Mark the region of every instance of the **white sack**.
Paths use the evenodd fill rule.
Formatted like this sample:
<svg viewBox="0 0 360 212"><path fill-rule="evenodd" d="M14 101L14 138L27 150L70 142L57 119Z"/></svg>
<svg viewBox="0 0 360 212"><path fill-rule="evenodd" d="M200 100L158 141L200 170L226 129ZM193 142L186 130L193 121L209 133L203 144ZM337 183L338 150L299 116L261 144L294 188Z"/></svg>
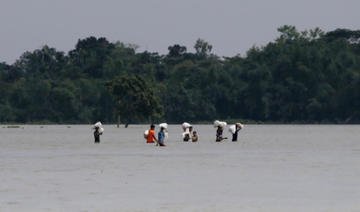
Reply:
<svg viewBox="0 0 360 212"><path fill-rule="evenodd" d="M227 125L227 123L225 122L220 122L220 126L223 128L225 128Z"/></svg>
<svg viewBox="0 0 360 212"><path fill-rule="evenodd" d="M240 123L236 123L236 125L239 125L242 130L244 127L244 125Z"/></svg>
<svg viewBox="0 0 360 212"><path fill-rule="evenodd" d="M159 123L159 128L160 128L164 127L162 128L166 129L168 128L168 124L166 123L161 123L160 125Z"/></svg>
<svg viewBox="0 0 360 212"><path fill-rule="evenodd" d="M233 134L235 134L236 130L236 125L231 125L229 128L229 132Z"/></svg>
<svg viewBox="0 0 360 212"><path fill-rule="evenodd" d="M216 128L220 126L220 127L224 128L228 125L226 124L228 123L216 120L215 122L214 120L214 127Z"/></svg>
<svg viewBox="0 0 360 212"><path fill-rule="evenodd" d="M192 126L192 125L186 122L185 121L182 125L182 126L184 130Z"/></svg>
<svg viewBox="0 0 360 212"><path fill-rule="evenodd" d="M102 123L100 121L96 123L95 123L93 127L94 128L98 127L101 128L102 127Z"/></svg>
<svg viewBox="0 0 360 212"><path fill-rule="evenodd" d="M149 132L149 130L146 130L144 133L144 138L147 139Z"/></svg>

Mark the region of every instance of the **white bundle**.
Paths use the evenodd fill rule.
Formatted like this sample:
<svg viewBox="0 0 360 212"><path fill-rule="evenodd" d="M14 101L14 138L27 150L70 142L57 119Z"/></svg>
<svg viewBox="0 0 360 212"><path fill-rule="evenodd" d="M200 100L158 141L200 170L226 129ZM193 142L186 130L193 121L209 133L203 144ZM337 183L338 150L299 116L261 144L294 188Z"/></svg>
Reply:
<svg viewBox="0 0 360 212"><path fill-rule="evenodd" d="M241 128L239 130L243 129L244 127L244 125L240 123L236 123L235 125L231 125L229 128L229 132L233 134L235 134L235 133L237 129L237 127Z"/></svg>
<svg viewBox="0 0 360 212"><path fill-rule="evenodd" d="M236 125L231 125L229 128L229 132L233 134L235 134L236 130Z"/></svg>
<svg viewBox="0 0 360 212"><path fill-rule="evenodd" d="M240 128L241 129L245 128L244 127L244 125L240 123L236 123L236 126L237 124Z"/></svg>
<svg viewBox="0 0 360 212"><path fill-rule="evenodd" d="M220 122L220 126L223 128L225 128L227 125L227 123L225 122Z"/></svg>
<svg viewBox="0 0 360 212"><path fill-rule="evenodd" d="M168 129L168 124L166 123L163 123L159 124L159 126L160 128L164 128L165 134L165 139L168 139L168 132L167 127Z"/></svg>
<svg viewBox="0 0 360 212"><path fill-rule="evenodd" d="M190 127L192 126L192 125L186 122L185 121L182 125L182 128L185 130Z"/></svg>
<svg viewBox="0 0 360 212"><path fill-rule="evenodd" d="M228 125L226 124L228 123L216 120L215 122L214 120L214 127L217 128L215 127L220 127L224 128Z"/></svg>
<svg viewBox="0 0 360 212"><path fill-rule="evenodd" d="M147 139L149 132L149 130L146 130L144 133L144 138Z"/></svg>
<svg viewBox="0 0 360 212"><path fill-rule="evenodd" d="M168 124L166 123L161 123L160 125L159 123L159 128L164 128L166 131L168 127Z"/></svg>
<svg viewBox="0 0 360 212"><path fill-rule="evenodd" d="M95 123L93 127L93 129L98 128L99 128L99 132L102 133L104 132L104 127L103 129L102 124L99 120L99 122Z"/></svg>
<svg viewBox="0 0 360 212"><path fill-rule="evenodd" d="M96 123L95 123L93 127L94 128L98 127L101 128L102 127L102 123L100 121Z"/></svg>

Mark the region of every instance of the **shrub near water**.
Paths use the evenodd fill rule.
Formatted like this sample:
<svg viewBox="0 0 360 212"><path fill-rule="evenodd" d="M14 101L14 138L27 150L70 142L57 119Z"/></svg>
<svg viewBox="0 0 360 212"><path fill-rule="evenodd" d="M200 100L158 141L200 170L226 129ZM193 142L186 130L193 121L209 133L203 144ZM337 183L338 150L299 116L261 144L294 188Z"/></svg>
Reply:
<svg viewBox="0 0 360 212"><path fill-rule="evenodd" d="M7 126L7 128L20 128L20 126Z"/></svg>

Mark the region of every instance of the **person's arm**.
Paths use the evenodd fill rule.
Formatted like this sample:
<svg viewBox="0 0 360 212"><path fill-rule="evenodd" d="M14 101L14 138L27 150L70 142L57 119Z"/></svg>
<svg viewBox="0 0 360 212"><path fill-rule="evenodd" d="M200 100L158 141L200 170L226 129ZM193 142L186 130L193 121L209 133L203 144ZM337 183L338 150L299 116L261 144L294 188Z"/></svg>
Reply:
<svg viewBox="0 0 360 212"><path fill-rule="evenodd" d="M158 146L159 145L158 140L155 135L155 134L156 133L152 134L154 141L155 139L156 146Z"/></svg>

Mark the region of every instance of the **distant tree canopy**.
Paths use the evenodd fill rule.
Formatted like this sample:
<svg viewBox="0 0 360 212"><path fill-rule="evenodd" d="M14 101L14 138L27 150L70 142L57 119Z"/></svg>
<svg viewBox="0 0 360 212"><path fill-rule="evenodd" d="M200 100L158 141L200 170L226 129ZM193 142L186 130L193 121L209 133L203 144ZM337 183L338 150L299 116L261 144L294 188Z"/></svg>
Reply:
<svg viewBox="0 0 360 212"><path fill-rule="evenodd" d="M115 123L117 114L121 114L122 120L127 123L136 123L148 121L150 116L154 121L166 121L170 123L206 121L217 119L243 119L268 122L278 122L287 123L291 122L314 123L326 122L339 123L360 123L360 31L341 29L328 32L324 32L318 28L311 30L299 31L293 26L286 25L279 28L279 37L262 47L251 47L245 56L219 57L211 53L213 46L201 38L194 43L194 53L188 51L186 47L179 44L170 45L168 54L162 55L155 52L137 52L137 46L119 42L111 43L105 38L89 37L78 41L74 49L67 53L45 46L32 52L26 52L13 64L0 63L0 86L2 93L0 100L0 122L40 123L91 123L100 120L106 123Z"/></svg>
<svg viewBox="0 0 360 212"><path fill-rule="evenodd" d="M143 78L139 75L122 75L106 83L108 89L113 96L116 114L118 114L126 122L126 126L132 121L142 121L147 119L151 121L154 118L161 118L163 112L158 100L154 94L153 90Z"/></svg>

